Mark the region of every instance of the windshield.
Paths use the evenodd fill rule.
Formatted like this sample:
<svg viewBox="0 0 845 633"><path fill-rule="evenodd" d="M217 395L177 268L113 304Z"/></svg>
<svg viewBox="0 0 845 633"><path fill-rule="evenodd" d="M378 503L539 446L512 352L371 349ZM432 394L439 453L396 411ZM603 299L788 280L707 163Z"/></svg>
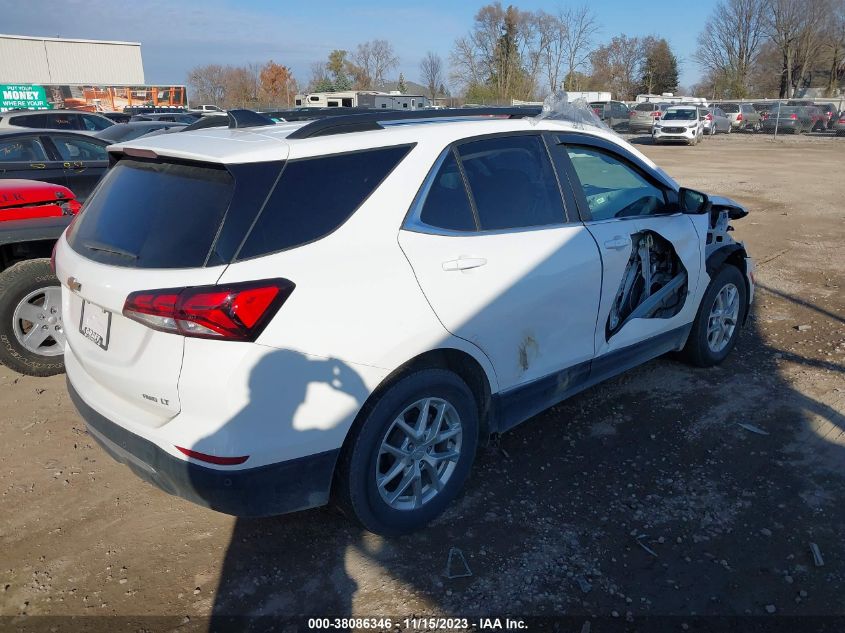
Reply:
<svg viewBox="0 0 845 633"><path fill-rule="evenodd" d="M692 121L697 119L697 114L696 110L670 110L672 109L666 111L662 118L664 120L675 120Z"/></svg>

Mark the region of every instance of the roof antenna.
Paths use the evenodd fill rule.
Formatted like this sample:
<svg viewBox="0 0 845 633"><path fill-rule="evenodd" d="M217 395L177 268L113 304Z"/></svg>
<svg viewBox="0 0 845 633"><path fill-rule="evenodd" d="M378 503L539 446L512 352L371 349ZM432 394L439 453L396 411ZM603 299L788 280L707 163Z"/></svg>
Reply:
<svg viewBox="0 0 845 633"><path fill-rule="evenodd" d="M275 121L267 116L248 109L234 109L226 111L230 122L228 126L231 129L274 125Z"/></svg>

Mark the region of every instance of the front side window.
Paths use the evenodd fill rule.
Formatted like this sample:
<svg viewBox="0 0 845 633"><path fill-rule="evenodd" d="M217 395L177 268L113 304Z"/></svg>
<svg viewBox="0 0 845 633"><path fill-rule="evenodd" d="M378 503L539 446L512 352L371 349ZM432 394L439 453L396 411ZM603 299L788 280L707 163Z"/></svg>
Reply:
<svg viewBox="0 0 845 633"><path fill-rule="evenodd" d="M420 220L427 225L437 228L459 231L472 231L476 230L476 224L467 194L463 178L453 151L450 150L445 160L433 178L426 194L420 215Z"/></svg>
<svg viewBox="0 0 845 633"><path fill-rule="evenodd" d="M498 137L464 143L457 148L476 209L481 230L497 230L560 224L566 221L560 192L551 162L541 137L536 135Z"/></svg>
<svg viewBox="0 0 845 633"><path fill-rule="evenodd" d="M105 161L108 159L105 147L92 141L62 136L54 136L52 140L56 146L63 161Z"/></svg>
<svg viewBox="0 0 845 633"><path fill-rule="evenodd" d="M4 141L0 138L0 162L23 162L44 161L48 160L46 153L40 141L36 138L16 138Z"/></svg>
<svg viewBox="0 0 845 633"><path fill-rule="evenodd" d="M111 122L105 120L101 117L92 115L82 115L83 129L90 131L99 131L111 126Z"/></svg>
<svg viewBox="0 0 845 633"><path fill-rule="evenodd" d="M663 191L651 183L636 170L622 159L609 153L595 148L583 146L567 146L566 150L583 189L593 220L606 220L616 218L651 215L666 212L666 199Z"/></svg>
<svg viewBox="0 0 845 633"><path fill-rule="evenodd" d="M394 169L410 150L410 146L395 146L386 148L296 160L287 163L276 186L239 253L237 258L241 260L284 250L322 238L341 226L376 189L390 172Z"/></svg>

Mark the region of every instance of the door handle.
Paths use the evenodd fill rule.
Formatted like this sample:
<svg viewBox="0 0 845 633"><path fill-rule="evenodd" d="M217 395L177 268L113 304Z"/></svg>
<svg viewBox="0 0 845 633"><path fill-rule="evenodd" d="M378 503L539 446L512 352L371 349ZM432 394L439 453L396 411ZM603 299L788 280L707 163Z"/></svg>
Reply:
<svg viewBox="0 0 845 633"><path fill-rule="evenodd" d="M617 250L625 248L630 246L631 242L629 237L625 236L616 236L611 239L604 242L605 248Z"/></svg>
<svg viewBox="0 0 845 633"><path fill-rule="evenodd" d="M455 260L447 261L442 263L442 267L444 271L466 270L484 266L488 261L484 258L475 258L461 257Z"/></svg>

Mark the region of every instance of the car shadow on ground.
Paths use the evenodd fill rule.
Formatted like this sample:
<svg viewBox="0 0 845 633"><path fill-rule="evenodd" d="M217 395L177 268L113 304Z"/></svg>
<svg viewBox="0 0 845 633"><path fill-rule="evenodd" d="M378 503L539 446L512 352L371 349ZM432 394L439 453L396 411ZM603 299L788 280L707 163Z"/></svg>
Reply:
<svg viewBox="0 0 845 633"><path fill-rule="evenodd" d="M649 615L845 614L842 604L845 550L840 536L845 517L842 504L845 424L842 397L815 398L798 391L786 377L788 368L803 363L826 369L835 380L845 376L845 365L781 351L767 343L753 315L732 355L719 368L695 369L665 357L593 388L535 417L480 451L466 490L445 514L422 532L391 540L368 533L329 507L275 518L237 520L222 565L210 630L247 630L257 621L243 618L299 616L521 615L607 615L616 610L622 618ZM446 570L450 548L459 549L468 566ZM824 557L824 568L812 557L811 542ZM297 381L324 379L303 374ZM820 309L826 320L837 316ZM465 570L470 576L449 578Z"/></svg>

